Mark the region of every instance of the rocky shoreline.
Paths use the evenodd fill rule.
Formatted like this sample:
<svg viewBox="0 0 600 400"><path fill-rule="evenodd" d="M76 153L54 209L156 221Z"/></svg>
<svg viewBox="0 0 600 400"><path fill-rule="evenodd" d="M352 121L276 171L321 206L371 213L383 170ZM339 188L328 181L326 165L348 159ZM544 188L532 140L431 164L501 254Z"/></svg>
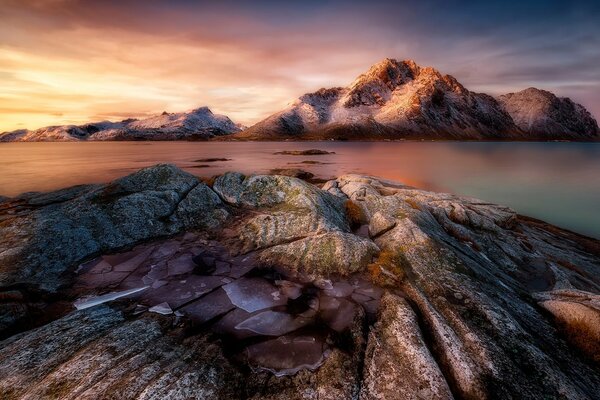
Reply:
<svg viewBox="0 0 600 400"><path fill-rule="evenodd" d="M470 198L426 191L373 177L348 175L317 185L289 176L228 173L206 183L171 165L157 165L104 185L84 185L48 193L30 193L0 202L0 397L8 399L43 398L79 399L158 398L183 399L358 399L543 398L593 399L600 397L600 242L514 213L511 209Z"/></svg>

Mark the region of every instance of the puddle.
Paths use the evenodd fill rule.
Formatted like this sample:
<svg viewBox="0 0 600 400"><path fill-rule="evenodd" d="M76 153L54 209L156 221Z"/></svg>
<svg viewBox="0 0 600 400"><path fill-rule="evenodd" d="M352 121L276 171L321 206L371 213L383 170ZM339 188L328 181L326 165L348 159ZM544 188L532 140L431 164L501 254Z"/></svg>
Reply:
<svg viewBox="0 0 600 400"><path fill-rule="evenodd" d="M377 311L382 291L358 275L345 278L322 279L312 282L302 277L293 280L281 271L259 268L252 253L241 256L231 256L219 242L203 240L190 232L180 237L153 244L139 246L128 252L103 256L79 266L76 289L83 297L74 304L79 309L119 299L125 299L136 305L134 315L146 312L180 316L199 329L207 329L221 336L227 355L245 361L251 368L269 371L277 376L292 375L303 369L314 370L320 366L335 345L334 337L350 329L361 308L372 318Z"/></svg>

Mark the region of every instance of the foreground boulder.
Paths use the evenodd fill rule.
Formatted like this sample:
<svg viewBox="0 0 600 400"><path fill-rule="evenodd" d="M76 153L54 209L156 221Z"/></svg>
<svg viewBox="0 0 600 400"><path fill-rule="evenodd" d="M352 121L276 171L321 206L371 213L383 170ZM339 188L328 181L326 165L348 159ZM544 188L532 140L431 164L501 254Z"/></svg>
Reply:
<svg viewBox="0 0 600 400"><path fill-rule="evenodd" d="M600 291L600 242L516 214L512 209L465 197L430 192L367 176L345 175L318 187L292 177L230 173L216 179L212 188L172 166L155 166L105 185L80 186L47 194L24 194L0 205L0 349L0 398L97 398L336 399L509 398L594 399L600 396L600 370L597 363L598 299Z"/></svg>
<svg viewBox="0 0 600 400"><path fill-rule="evenodd" d="M3 213L0 223L0 280L5 285L13 283L31 283L48 290L56 290L63 281L63 274L78 263L94 254L110 252L150 239L174 234L186 229L202 228L208 229L217 227L228 215L219 197L196 177L171 165L159 165L139 172L106 185L92 186L80 186L47 194L26 194L2 205Z"/></svg>

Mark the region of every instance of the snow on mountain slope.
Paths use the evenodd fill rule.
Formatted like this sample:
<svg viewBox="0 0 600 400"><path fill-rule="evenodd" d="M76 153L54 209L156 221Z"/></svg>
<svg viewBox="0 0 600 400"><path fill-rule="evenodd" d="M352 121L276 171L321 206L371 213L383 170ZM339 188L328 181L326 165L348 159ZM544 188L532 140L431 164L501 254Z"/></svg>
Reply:
<svg viewBox="0 0 600 400"><path fill-rule="evenodd" d="M499 96L498 100L519 127L530 136L536 136L561 139L597 138L600 134L597 122L592 116L582 105L575 103L570 98L559 98L550 92L534 88L529 88L522 91Z"/></svg>
<svg viewBox="0 0 600 400"><path fill-rule="evenodd" d="M528 131L517 124L500 102L488 95L469 91L452 76L442 74L430 67L421 67L411 60L401 61L386 59L374 65L346 88L322 89L302 96L285 109L271 116L242 132L231 137L235 138L255 140L282 139L363 139L367 140L404 138L409 139L507 139L524 140L545 138L527 136ZM571 119L578 120L584 114L571 113Z"/></svg>
<svg viewBox="0 0 600 400"><path fill-rule="evenodd" d="M233 122L227 116L214 114L208 107L202 107L191 111L179 113L165 113L145 119L130 119L119 122L105 121L78 126L72 125L55 126L47 127L31 131L23 130L1 133L0 141L56 141L105 140L167 140L190 139L204 139L216 136L229 134L240 131L241 127Z"/></svg>

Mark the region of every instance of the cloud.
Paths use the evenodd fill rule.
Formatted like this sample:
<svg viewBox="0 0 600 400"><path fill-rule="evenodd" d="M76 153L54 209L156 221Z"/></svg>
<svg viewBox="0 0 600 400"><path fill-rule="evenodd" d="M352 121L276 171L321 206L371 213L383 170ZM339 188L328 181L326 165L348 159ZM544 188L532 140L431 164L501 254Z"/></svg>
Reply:
<svg viewBox="0 0 600 400"><path fill-rule="evenodd" d="M508 7L500 1L483 2L465 1L341 2L337 1L293 3L268 1L246 2L158 1L43 0L31 1L6 0L0 13L0 130L10 129L23 122L32 127L64 121L87 121L95 117L122 118L125 111L136 117L163 111L178 111L205 105L244 124L251 124L277 110L303 93L323 87L346 85L373 63L385 57L410 58L455 76L470 89L498 94L534 85L574 97L600 116L599 68L600 50L599 6L591 2L525 1Z"/></svg>

